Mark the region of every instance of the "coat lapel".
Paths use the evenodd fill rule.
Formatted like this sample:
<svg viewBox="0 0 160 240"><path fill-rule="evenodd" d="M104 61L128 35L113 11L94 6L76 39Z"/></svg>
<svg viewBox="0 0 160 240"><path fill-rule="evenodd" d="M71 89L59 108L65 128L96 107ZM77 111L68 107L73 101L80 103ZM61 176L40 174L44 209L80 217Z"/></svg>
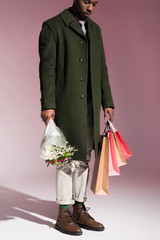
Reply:
<svg viewBox="0 0 160 240"><path fill-rule="evenodd" d="M72 27L72 30L78 33L82 36L86 38L86 36L82 30L80 25L76 19L74 20L76 21L71 22L70 27L71 29Z"/></svg>
<svg viewBox="0 0 160 240"><path fill-rule="evenodd" d="M72 30L81 35L81 37L87 38L86 37L86 36L82 30L80 25L73 15L70 13L68 9L66 9L61 13L60 14L60 15L67 27L70 27ZM86 24L88 33L88 38L91 39L92 32L93 30L92 21L88 16Z"/></svg>
<svg viewBox="0 0 160 240"><path fill-rule="evenodd" d="M88 17L86 23L87 32L87 36L89 39L90 40L91 40L93 32L94 32L94 28L92 20Z"/></svg>

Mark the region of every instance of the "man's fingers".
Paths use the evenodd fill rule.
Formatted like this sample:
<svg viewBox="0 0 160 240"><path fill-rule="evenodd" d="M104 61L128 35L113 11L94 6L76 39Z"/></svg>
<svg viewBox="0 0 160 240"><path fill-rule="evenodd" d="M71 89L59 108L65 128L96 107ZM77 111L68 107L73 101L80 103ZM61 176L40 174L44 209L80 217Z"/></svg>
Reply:
<svg viewBox="0 0 160 240"><path fill-rule="evenodd" d="M104 124L108 123L107 122L107 115L104 115Z"/></svg>
<svg viewBox="0 0 160 240"><path fill-rule="evenodd" d="M41 117L42 119L46 124L47 125L51 118L54 120L54 116L56 116L54 114L50 115L41 114Z"/></svg>
<svg viewBox="0 0 160 240"><path fill-rule="evenodd" d="M47 125L50 119L48 117L47 120L45 122L46 126Z"/></svg>
<svg viewBox="0 0 160 240"><path fill-rule="evenodd" d="M45 119L45 120L46 126L52 117L51 116L47 116Z"/></svg>
<svg viewBox="0 0 160 240"><path fill-rule="evenodd" d="M47 124L49 121L51 117L54 121L55 114L55 110L51 109L47 109L49 110L45 110L41 111L41 117L43 121Z"/></svg>
<svg viewBox="0 0 160 240"><path fill-rule="evenodd" d="M113 122L114 116L114 112L113 110L110 114L110 121Z"/></svg>
<svg viewBox="0 0 160 240"><path fill-rule="evenodd" d="M112 122L114 118L114 113L113 109L108 108L104 113L104 123L106 124L108 119L107 118L107 114L109 114L109 120Z"/></svg>

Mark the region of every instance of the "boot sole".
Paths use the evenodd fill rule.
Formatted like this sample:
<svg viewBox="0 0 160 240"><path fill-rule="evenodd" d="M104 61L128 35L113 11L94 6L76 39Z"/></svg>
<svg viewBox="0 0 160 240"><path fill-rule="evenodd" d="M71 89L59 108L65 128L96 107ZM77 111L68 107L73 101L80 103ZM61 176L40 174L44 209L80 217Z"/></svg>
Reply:
<svg viewBox="0 0 160 240"><path fill-rule="evenodd" d="M96 231L102 231L106 228L95 228L89 227L80 223L76 222L77 224L78 226L79 224L79 227L89 230Z"/></svg>
<svg viewBox="0 0 160 240"><path fill-rule="evenodd" d="M61 228L59 225L55 224L55 229L56 229L63 233L71 235L76 235L77 236L82 235L82 232L73 232L67 231Z"/></svg>

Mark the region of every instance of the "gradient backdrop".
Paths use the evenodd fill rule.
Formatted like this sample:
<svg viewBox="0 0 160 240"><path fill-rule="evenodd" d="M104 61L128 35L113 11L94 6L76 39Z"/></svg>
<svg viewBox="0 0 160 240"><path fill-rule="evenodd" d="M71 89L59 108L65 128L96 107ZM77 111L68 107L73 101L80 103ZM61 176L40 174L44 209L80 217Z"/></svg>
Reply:
<svg viewBox="0 0 160 240"><path fill-rule="evenodd" d="M111 177L110 180L114 185L114 189L119 184L123 182L123 187L131 182L133 186L142 182L148 186L149 191L155 188L158 193L160 184L159 135L159 128L160 116L159 112L160 66L160 33L159 29L160 17L160 0L99 0L97 7L91 18L99 24L102 30L110 81L113 97L115 104L115 118L113 124L119 131L133 154L133 157L127 160L127 165L121 168L121 176ZM45 129L45 125L40 118L40 88L38 70L39 61L38 50L38 39L43 21L57 14L72 4L72 0L30 0L26 1L18 0L11 1L7 0L1 0L0 17L0 33L1 37L0 52L0 102L1 106L0 143L1 151L0 174L0 184L3 185L13 186L13 182L22 182L27 181L44 183L43 187L54 182L55 172L55 167L47 168L42 159L39 158L39 145ZM101 134L104 128L103 112L101 112ZM94 156L94 152L92 152L91 169L92 171Z"/></svg>

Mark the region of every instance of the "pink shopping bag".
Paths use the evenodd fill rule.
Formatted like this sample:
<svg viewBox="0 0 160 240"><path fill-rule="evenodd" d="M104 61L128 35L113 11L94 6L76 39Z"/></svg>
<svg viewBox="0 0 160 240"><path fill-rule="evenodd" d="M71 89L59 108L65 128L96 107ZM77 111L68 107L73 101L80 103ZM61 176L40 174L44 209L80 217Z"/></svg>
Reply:
<svg viewBox="0 0 160 240"><path fill-rule="evenodd" d="M133 156L126 144L122 137L121 136L117 130L115 133L115 134L117 138L119 144L122 151L122 153L125 159L129 158L129 157Z"/></svg>
<svg viewBox="0 0 160 240"><path fill-rule="evenodd" d="M108 131L109 139L109 176L121 175L120 174L120 172L118 164L118 156L117 154L116 147L113 137L113 133L110 131Z"/></svg>
<svg viewBox="0 0 160 240"><path fill-rule="evenodd" d="M127 163L125 160L125 159L120 146L118 141L117 138L116 134L113 132L112 135L113 133L113 137L116 151L117 155L118 166L120 167L126 165Z"/></svg>

